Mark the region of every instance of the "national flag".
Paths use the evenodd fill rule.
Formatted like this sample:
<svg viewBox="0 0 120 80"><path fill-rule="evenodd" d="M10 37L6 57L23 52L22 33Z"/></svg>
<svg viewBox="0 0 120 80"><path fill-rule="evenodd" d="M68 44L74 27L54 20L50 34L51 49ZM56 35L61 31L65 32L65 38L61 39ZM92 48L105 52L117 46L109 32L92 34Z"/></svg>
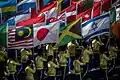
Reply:
<svg viewBox="0 0 120 80"><path fill-rule="evenodd" d="M120 2L120 0L112 0L112 7L113 7L117 6Z"/></svg>
<svg viewBox="0 0 120 80"><path fill-rule="evenodd" d="M58 42L59 32L59 26L60 26L59 22L55 22L51 23L48 25L39 26L39 25L34 26L34 46L37 46L41 44L51 43L55 43Z"/></svg>
<svg viewBox="0 0 120 80"><path fill-rule="evenodd" d="M57 8L58 10L57 5L57 4L58 3L54 2L52 4L48 6L43 9L38 13L38 17L43 16L41 15L45 15L46 16L46 20L50 18L57 17L57 11L58 13Z"/></svg>
<svg viewBox="0 0 120 80"><path fill-rule="evenodd" d="M110 9L110 20L111 24L114 24L116 21L116 8L114 7Z"/></svg>
<svg viewBox="0 0 120 80"><path fill-rule="evenodd" d="M67 21L67 25L68 24L74 21L75 20L76 20L77 11L76 6L76 4L73 4L71 5L60 12L61 15L62 13L66 12Z"/></svg>
<svg viewBox="0 0 120 80"><path fill-rule="evenodd" d="M116 35L117 38L120 39L120 21L117 21L114 25L112 31L114 35Z"/></svg>
<svg viewBox="0 0 120 80"><path fill-rule="evenodd" d="M63 0L61 4L61 10L62 10L68 7L69 6L70 6L71 1L69 0Z"/></svg>
<svg viewBox="0 0 120 80"><path fill-rule="evenodd" d="M8 1L3 0L5 1L0 1L0 8L8 7L13 6L15 6L17 4L17 0L6 0Z"/></svg>
<svg viewBox="0 0 120 80"><path fill-rule="evenodd" d="M7 20L5 23L9 23L8 24L9 29L14 29L16 27L16 23L17 23L21 21L26 20L31 18L31 10L27 10L27 11L20 13L16 14L16 16L14 16Z"/></svg>
<svg viewBox="0 0 120 80"><path fill-rule="evenodd" d="M81 19L80 18L78 19L70 24L69 24L65 27L61 29L59 30L61 30L59 39L57 44L55 45L57 46L61 46L65 45L71 41L76 39L80 39L81 38L80 35L80 26L81 22L80 21ZM78 25L79 25L79 26L78 27Z"/></svg>
<svg viewBox="0 0 120 80"><path fill-rule="evenodd" d="M110 9L112 5L111 6L112 1L110 0L102 0L102 12L106 12L110 10L108 9Z"/></svg>
<svg viewBox="0 0 120 80"><path fill-rule="evenodd" d="M89 39L94 37L100 35L107 33L109 33L110 22L110 18L109 15L110 17L109 13L106 13L106 14L99 16L89 20L89 21L83 23L82 26L82 30L81 28L82 32L82 36L85 40L89 40Z"/></svg>
<svg viewBox="0 0 120 80"><path fill-rule="evenodd" d="M0 24L0 46L8 47L7 46L7 36L8 32L7 29L7 25L5 24Z"/></svg>
<svg viewBox="0 0 120 80"><path fill-rule="evenodd" d="M45 16L40 16L42 17L36 17L25 20L21 21L17 23L16 22L16 26L25 26L34 24L38 23L42 23L45 22Z"/></svg>
<svg viewBox="0 0 120 80"><path fill-rule="evenodd" d="M36 0L25 0L21 1L18 5L17 3L17 12L23 12L27 10L29 10L29 8L36 8Z"/></svg>
<svg viewBox="0 0 120 80"><path fill-rule="evenodd" d="M81 13L77 15L76 16L77 20L79 18L82 18L82 22L84 22L92 18L91 17L92 8L91 8L87 10L86 11Z"/></svg>
<svg viewBox="0 0 120 80"><path fill-rule="evenodd" d="M29 48L33 47L33 26L22 26L20 27L16 27L16 29L10 30L8 28L9 33L8 34L8 48L14 49L25 48Z"/></svg>
<svg viewBox="0 0 120 80"><path fill-rule="evenodd" d="M120 20L120 4L116 6L116 21Z"/></svg>
<svg viewBox="0 0 120 80"><path fill-rule="evenodd" d="M43 0L44 4L44 6L45 6L53 0Z"/></svg>
<svg viewBox="0 0 120 80"><path fill-rule="evenodd" d="M101 1L97 2L94 2L94 5L92 9L92 15L91 13L92 17L93 18L99 16L101 13L101 9L102 9L101 5Z"/></svg>

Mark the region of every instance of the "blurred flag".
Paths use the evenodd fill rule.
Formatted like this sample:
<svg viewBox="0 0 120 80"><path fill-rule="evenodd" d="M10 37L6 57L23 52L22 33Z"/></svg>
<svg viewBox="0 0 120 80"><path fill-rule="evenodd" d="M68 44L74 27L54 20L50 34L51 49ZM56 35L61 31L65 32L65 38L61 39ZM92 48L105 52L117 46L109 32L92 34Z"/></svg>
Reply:
<svg viewBox="0 0 120 80"><path fill-rule="evenodd" d="M114 35L116 35L117 38L120 39L120 21L117 21L114 25L112 31Z"/></svg>
<svg viewBox="0 0 120 80"><path fill-rule="evenodd" d="M9 31L8 36L8 48L15 49L24 48L28 47L26 48L30 48L33 47L33 26L23 26L19 27L16 27L16 29L10 30L8 28L8 33Z"/></svg>
<svg viewBox="0 0 120 80"><path fill-rule="evenodd" d="M39 24L35 26L34 27L34 46L37 46L41 44L52 43L57 43L58 42L59 32L59 25L60 27L59 21L51 23L48 25L39 26Z"/></svg>
<svg viewBox="0 0 120 80"><path fill-rule="evenodd" d="M109 15L110 17L109 13L106 13L106 14L99 16L89 20L88 21L83 23L82 26L82 30L81 28L82 32L82 36L85 40L89 40L89 39L99 35L106 34L104 33L109 33L110 23L110 19Z"/></svg>
<svg viewBox="0 0 120 80"><path fill-rule="evenodd" d="M29 10L29 8L36 8L36 0L25 0L21 1L18 5L17 3L17 12L23 12L27 10Z"/></svg>
<svg viewBox="0 0 120 80"><path fill-rule="evenodd" d="M61 31L60 32L60 36L57 44L55 45L58 46L62 46L67 44L71 41L76 39L80 39L81 38L80 35L81 31L80 33L80 28L81 22L80 21L81 19L80 18L75 21L69 24L64 28L60 29ZM79 26L77 25L75 24L79 24Z"/></svg>

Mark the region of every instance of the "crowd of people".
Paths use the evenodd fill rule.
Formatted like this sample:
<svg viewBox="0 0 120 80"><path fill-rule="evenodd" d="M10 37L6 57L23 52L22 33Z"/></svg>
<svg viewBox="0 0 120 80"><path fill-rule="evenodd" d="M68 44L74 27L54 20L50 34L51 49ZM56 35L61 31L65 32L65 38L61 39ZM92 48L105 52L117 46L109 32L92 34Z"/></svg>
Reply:
<svg viewBox="0 0 120 80"><path fill-rule="evenodd" d="M97 38L92 40L91 39L91 44L90 42L82 41L80 42L76 40L69 42L67 45L58 47L54 47L54 44L48 44L40 45L42 46L37 49L37 52L35 48L34 50L30 49L24 48L19 51L20 55L20 58L14 56L9 54L9 57L8 54L8 50L2 47L0 47L0 80L17 80L17 75L23 73L25 77L24 77L24 80L62 80L66 80L66 75L69 74L73 74L75 80L82 80L86 75L88 71L89 70L94 68L99 67L104 76L104 80L108 80L108 76L107 78L108 73L109 65L113 65L115 64L115 60L117 56L119 50L117 44L114 43L115 41L108 44L103 42ZM17 70L17 66L21 66L19 70ZM59 73L60 75L60 77L56 77ZM23 79L19 79L19 80L23 80ZM110 63L112 64L109 64Z"/></svg>

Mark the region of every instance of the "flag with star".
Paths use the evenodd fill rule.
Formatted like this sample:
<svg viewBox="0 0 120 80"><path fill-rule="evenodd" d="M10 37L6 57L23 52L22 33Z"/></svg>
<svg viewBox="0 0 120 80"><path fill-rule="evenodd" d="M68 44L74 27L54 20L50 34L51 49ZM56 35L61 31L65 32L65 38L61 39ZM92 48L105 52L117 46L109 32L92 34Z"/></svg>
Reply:
<svg viewBox="0 0 120 80"><path fill-rule="evenodd" d="M81 30L82 36L85 40L89 40L89 39L94 37L100 35L107 33L109 33L110 23L110 17L109 13L106 13L106 14L93 18L83 23L82 24Z"/></svg>
<svg viewBox="0 0 120 80"><path fill-rule="evenodd" d="M9 33L8 34L8 48L14 49L23 48L28 48L29 46L29 48L33 47L33 26L31 25L29 26L17 26L16 29L11 29L13 30L9 29L8 30Z"/></svg>
<svg viewBox="0 0 120 80"><path fill-rule="evenodd" d="M76 39L80 39L81 38L80 35L81 32L80 31L81 18L78 19L70 24L69 24L65 27L61 29L60 30L60 36L57 44L55 45L58 46L62 46L67 44L71 41Z"/></svg>

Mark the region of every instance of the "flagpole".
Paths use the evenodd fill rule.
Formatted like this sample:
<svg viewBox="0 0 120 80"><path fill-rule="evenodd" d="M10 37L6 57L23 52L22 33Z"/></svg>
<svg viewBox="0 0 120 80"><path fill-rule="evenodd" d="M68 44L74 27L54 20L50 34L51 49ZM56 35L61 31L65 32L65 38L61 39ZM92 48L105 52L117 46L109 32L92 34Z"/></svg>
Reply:
<svg viewBox="0 0 120 80"><path fill-rule="evenodd" d="M33 59L33 61L35 61L34 54L34 28L32 24L32 28L33 38L33 52L32 50L33 54L32 55L34 56L32 57Z"/></svg>

